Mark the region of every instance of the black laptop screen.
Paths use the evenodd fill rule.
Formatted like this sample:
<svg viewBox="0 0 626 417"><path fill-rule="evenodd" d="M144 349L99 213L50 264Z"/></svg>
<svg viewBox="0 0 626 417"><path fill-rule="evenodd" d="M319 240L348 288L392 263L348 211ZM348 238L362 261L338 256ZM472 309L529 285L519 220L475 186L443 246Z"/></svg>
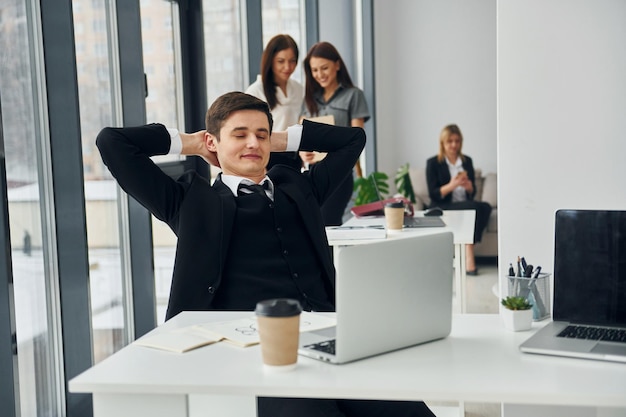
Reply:
<svg viewBox="0 0 626 417"><path fill-rule="evenodd" d="M554 295L553 320L559 320L598 325L626 325L626 211L568 210L557 210L555 220Z"/></svg>

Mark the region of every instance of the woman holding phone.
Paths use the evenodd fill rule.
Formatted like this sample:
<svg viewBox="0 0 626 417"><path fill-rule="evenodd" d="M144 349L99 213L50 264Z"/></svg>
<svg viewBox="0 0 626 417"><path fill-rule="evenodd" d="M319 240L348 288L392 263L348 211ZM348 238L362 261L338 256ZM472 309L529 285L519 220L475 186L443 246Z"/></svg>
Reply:
<svg viewBox="0 0 626 417"><path fill-rule="evenodd" d="M431 207L435 206L447 210L465 210L472 209L476 211L476 216L474 232L474 244L481 241L483 232L487 225L492 209L488 203L474 200L476 192L474 167L472 159L462 153L463 136L459 128L455 123L444 127L440 134L438 155L428 159L426 171ZM473 244L467 244L466 249L466 273L473 276L478 274L475 261Z"/></svg>

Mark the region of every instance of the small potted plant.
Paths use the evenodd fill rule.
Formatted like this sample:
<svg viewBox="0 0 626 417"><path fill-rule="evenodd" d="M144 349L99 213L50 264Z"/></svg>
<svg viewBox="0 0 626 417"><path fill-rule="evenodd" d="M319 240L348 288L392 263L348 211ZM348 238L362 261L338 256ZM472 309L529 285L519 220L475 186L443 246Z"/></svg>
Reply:
<svg viewBox="0 0 626 417"><path fill-rule="evenodd" d="M501 314L503 319L505 328L512 331L522 331L531 329L533 316L532 311L532 305L526 298L517 296L510 296L501 300L501 303L504 307Z"/></svg>

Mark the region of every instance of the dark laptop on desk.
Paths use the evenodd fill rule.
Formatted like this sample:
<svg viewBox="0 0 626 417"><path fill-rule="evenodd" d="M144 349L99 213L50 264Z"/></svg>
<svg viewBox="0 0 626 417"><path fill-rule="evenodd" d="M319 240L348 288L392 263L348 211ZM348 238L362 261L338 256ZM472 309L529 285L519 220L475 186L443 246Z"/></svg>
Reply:
<svg viewBox="0 0 626 417"><path fill-rule="evenodd" d="M452 264L453 254L453 238L451 232L443 232L430 235L375 241L366 244L340 247L336 259L336 327L315 331L301 333L299 354L332 363L344 363L446 337L450 333L452 312L453 278Z"/></svg>
<svg viewBox="0 0 626 417"><path fill-rule="evenodd" d="M554 284L553 321L540 330L519 347L524 352L613 361L626 362L626 211L570 210L558 210L555 221Z"/></svg>
<svg viewBox="0 0 626 417"><path fill-rule="evenodd" d="M410 217L404 216L404 222L403 227L406 228L432 227L443 227L447 224L439 217L424 217L420 216L414 217Z"/></svg>

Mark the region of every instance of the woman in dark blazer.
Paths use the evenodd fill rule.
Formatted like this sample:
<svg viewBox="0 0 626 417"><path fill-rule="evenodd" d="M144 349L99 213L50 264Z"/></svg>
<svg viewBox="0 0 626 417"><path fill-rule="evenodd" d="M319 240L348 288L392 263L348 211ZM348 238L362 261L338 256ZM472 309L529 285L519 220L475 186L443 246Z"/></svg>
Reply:
<svg viewBox="0 0 626 417"><path fill-rule="evenodd" d="M462 153L463 137L458 125L452 124L443 128L440 137L438 155L428 159L426 171L431 206L436 206L446 210L465 210L472 209L476 210L476 217L474 233L474 243L481 242L482 234L487 225L492 208L487 202L473 201L476 193L475 174L472 159ZM474 245L466 245L466 269L468 275L477 275L474 253Z"/></svg>

